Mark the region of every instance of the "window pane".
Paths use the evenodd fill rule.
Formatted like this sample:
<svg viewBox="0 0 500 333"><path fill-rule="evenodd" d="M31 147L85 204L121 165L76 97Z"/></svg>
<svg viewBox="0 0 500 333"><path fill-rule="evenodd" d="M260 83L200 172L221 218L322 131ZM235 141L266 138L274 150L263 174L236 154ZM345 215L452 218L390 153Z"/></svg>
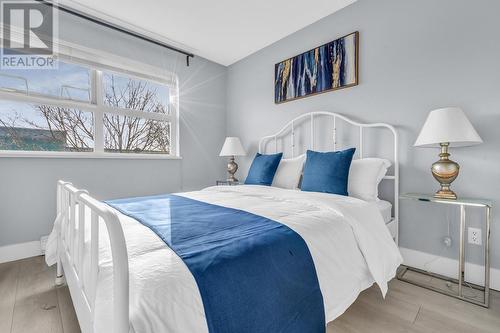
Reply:
<svg viewBox="0 0 500 333"><path fill-rule="evenodd" d="M0 150L46 151L86 152L93 151L94 143L94 128L93 113L74 109L14 102L0 101Z"/></svg>
<svg viewBox="0 0 500 333"><path fill-rule="evenodd" d="M161 121L118 115L104 114L104 147L106 152L121 153L145 153L166 154L170 154L170 123L165 121Z"/></svg>
<svg viewBox="0 0 500 333"><path fill-rule="evenodd" d="M90 69L77 65L58 61L58 69L4 69L0 70L0 89L25 93L26 91L31 94L85 102L90 102L91 98L90 87Z"/></svg>
<svg viewBox="0 0 500 333"><path fill-rule="evenodd" d="M11 91L16 91L25 93L27 91L31 94L39 95L57 98L87 102L91 102L91 88L90 83L91 71L86 67L58 61L58 69L4 69L0 70L0 89Z"/></svg>
<svg viewBox="0 0 500 333"><path fill-rule="evenodd" d="M166 114L170 113L169 108L169 90L167 85L163 85L155 82L122 76L109 72L103 73L104 99L104 103L109 106L120 108L124 108L147 112L161 113Z"/></svg>

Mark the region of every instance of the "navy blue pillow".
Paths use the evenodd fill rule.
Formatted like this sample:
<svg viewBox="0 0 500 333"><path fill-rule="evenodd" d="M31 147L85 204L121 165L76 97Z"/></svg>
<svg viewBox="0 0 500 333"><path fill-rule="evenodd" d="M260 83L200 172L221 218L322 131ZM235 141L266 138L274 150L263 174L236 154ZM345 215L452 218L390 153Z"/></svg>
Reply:
<svg viewBox="0 0 500 333"><path fill-rule="evenodd" d="M257 153L253 161L244 184L260 185L264 185L271 186L273 179L282 157L282 153L266 155L261 154Z"/></svg>
<svg viewBox="0 0 500 333"><path fill-rule="evenodd" d="M351 148L346 150L334 152L325 152L325 153L308 150L302 178L301 191L323 192L348 196L348 179L349 171L355 148Z"/></svg>

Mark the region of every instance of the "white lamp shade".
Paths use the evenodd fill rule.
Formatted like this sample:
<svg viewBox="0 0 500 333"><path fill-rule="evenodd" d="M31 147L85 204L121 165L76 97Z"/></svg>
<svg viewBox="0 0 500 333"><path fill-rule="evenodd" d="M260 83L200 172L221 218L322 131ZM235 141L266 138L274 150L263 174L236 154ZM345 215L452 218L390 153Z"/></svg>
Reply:
<svg viewBox="0 0 500 333"><path fill-rule="evenodd" d="M246 152L243 147L239 138L237 137L227 137L222 148L219 156L245 156Z"/></svg>
<svg viewBox="0 0 500 333"><path fill-rule="evenodd" d="M439 143L449 143L451 147L456 147L469 146L482 143L483 141L474 128L461 108L449 107L435 110L430 112L414 145L422 147L439 147Z"/></svg>

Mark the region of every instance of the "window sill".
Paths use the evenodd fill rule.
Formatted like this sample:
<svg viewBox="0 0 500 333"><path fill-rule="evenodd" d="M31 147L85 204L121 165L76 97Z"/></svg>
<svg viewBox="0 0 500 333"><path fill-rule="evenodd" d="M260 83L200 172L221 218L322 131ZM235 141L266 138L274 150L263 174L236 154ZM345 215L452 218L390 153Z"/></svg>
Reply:
<svg viewBox="0 0 500 333"><path fill-rule="evenodd" d="M181 156L154 154L149 154L117 153L104 153L74 152L46 152L42 151L38 152L26 151L0 151L0 158L45 158L76 159L140 159L163 160L179 160L183 158Z"/></svg>

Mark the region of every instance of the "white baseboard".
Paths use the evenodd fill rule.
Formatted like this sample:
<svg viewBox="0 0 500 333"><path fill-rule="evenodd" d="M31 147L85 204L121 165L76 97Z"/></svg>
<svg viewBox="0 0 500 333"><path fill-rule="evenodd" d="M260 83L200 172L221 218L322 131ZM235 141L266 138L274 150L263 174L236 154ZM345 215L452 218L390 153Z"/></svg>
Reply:
<svg viewBox="0 0 500 333"><path fill-rule="evenodd" d="M400 247L400 251L404 259L404 264L413 267L425 270L449 277L456 278L458 277L458 260L447 258L411 249ZM479 285L484 285L484 266L467 262L465 263L465 277L466 281ZM490 288L497 290L500 290L500 269L490 268Z"/></svg>
<svg viewBox="0 0 500 333"><path fill-rule="evenodd" d="M22 259L30 257L37 256L42 254L41 248L40 241L33 241L29 242L21 243L10 245L0 247L0 263L3 263Z"/></svg>

